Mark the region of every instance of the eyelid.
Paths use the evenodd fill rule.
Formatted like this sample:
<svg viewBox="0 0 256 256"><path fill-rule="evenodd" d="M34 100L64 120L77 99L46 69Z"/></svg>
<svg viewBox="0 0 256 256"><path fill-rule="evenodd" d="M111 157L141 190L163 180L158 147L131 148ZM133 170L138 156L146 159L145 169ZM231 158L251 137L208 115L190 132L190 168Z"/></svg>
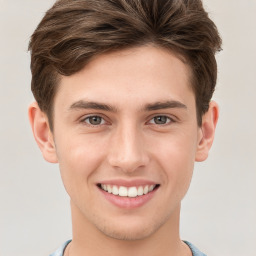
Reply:
<svg viewBox="0 0 256 256"><path fill-rule="evenodd" d="M98 127L106 124L109 122L105 119L107 118L101 114L96 113L94 114L88 114L83 116L79 121L79 122L88 126L94 127ZM88 119L92 117L99 117L105 122L102 124L94 125L86 122L86 119Z"/></svg>
<svg viewBox="0 0 256 256"><path fill-rule="evenodd" d="M170 117L170 115L164 114L154 114L154 115L150 117L148 122L146 123L148 123L159 126L169 125L169 124L177 122L177 121L174 117ZM166 117L166 118L170 120L168 121L164 124L149 123L156 117Z"/></svg>
<svg viewBox="0 0 256 256"><path fill-rule="evenodd" d="M85 124L89 126L96 127L102 126L103 125L110 124L109 120L108 122L108 117L101 113L93 113L91 114L87 114L82 117L79 119L79 123ZM171 116L168 114L154 114L149 117L147 122L145 123L148 123L155 125L161 126L168 125L172 123L174 123L178 121L176 117L172 116ZM95 125L90 124L85 122L86 118L87 119L91 117L98 117L102 118L104 122L103 124ZM163 124L158 124L150 123L155 117L160 117L158 116L163 116L167 118L169 121L167 123Z"/></svg>

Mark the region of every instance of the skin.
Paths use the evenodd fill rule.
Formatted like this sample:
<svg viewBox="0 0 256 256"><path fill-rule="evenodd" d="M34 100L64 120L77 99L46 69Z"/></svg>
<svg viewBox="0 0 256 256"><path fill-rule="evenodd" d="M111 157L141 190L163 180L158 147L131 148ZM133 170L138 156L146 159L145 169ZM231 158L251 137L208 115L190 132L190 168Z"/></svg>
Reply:
<svg viewBox="0 0 256 256"><path fill-rule="evenodd" d="M73 232L73 239L67 250L69 255L131 255L192 255L188 247L180 240L179 227L180 204L189 187L193 171L194 161L205 161L213 141L218 115L218 108L216 102L211 102L209 110L203 117L202 127L197 126L195 98L191 88L189 67L172 53L164 49L152 46L144 46L110 53L96 57L81 71L71 76L61 78L60 86L54 101L54 130L50 131L47 117L34 102L29 108L29 116L34 135L44 157L48 162L59 163L62 180L71 201ZM131 209L117 207L105 199L97 185L105 180L116 180L119 179L130 181L140 179L150 181L160 185L152 198L142 206ZM89 116L97 116L94 120Z"/></svg>

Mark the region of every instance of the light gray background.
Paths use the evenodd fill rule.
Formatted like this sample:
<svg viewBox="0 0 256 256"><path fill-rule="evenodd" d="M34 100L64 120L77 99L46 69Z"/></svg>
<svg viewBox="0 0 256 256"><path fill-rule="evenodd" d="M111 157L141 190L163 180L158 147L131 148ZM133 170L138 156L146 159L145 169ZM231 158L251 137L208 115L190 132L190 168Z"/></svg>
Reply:
<svg viewBox="0 0 256 256"><path fill-rule="evenodd" d="M219 75L215 99L219 103L221 112L216 139L209 158L206 162L196 164L194 175L190 190L183 202L183 211L181 217L181 230L182 238L192 242L210 256L256 256L256 137L256 78L256 0L204 0L205 6L216 23L223 37L223 47L224 51L218 54ZM54 0L0 0L0 187L0 256L46 256L62 243L71 237L71 225L69 209L69 200L65 192L60 179L57 165L48 164L42 158L40 152L33 139L27 116L27 107L33 99L30 89L29 53L27 53L27 47L30 36L46 10L53 4Z"/></svg>

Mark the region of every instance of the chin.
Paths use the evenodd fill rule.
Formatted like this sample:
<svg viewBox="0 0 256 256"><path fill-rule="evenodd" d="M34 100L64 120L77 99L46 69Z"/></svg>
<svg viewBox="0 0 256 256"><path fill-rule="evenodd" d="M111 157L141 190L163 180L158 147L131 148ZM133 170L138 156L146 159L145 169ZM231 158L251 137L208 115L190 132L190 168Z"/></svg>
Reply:
<svg viewBox="0 0 256 256"><path fill-rule="evenodd" d="M129 229L115 230L112 228L113 229L109 229L99 230L105 235L108 237L119 240L130 241L141 240L146 238L150 236L153 232L149 232L148 230L144 230L132 229L134 230Z"/></svg>
<svg viewBox="0 0 256 256"><path fill-rule="evenodd" d="M142 240L150 236L156 232L162 225L162 223L151 223L153 222L151 219L150 223L145 223L139 222L139 223L135 221L133 223L129 222L123 223L122 224L118 223L112 223L112 225L107 225L101 226L103 225L97 225L97 229L102 233L108 237L111 238L119 240L129 241Z"/></svg>

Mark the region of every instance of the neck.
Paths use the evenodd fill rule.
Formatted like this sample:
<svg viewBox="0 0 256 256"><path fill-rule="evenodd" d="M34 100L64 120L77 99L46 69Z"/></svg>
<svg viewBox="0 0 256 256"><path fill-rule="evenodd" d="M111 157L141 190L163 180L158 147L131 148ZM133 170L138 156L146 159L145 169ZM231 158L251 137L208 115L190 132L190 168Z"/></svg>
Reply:
<svg viewBox="0 0 256 256"><path fill-rule="evenodd" d="M75 205L71 203L73 234L73 239L68 249L69 253L69 256L74 256L72 255L81 256L85 255L92 256L104 255L107 256L117 256L144 255L151 256L160 255L165 256L174 255L181 256L188 255L188 256L192 255L188 247L180 240L179 233L179 224L180 206L172 212L172 216L156 231L148 237L138 240L119 240L106 235L99 230L90 222L89 222Z"/></svg>

